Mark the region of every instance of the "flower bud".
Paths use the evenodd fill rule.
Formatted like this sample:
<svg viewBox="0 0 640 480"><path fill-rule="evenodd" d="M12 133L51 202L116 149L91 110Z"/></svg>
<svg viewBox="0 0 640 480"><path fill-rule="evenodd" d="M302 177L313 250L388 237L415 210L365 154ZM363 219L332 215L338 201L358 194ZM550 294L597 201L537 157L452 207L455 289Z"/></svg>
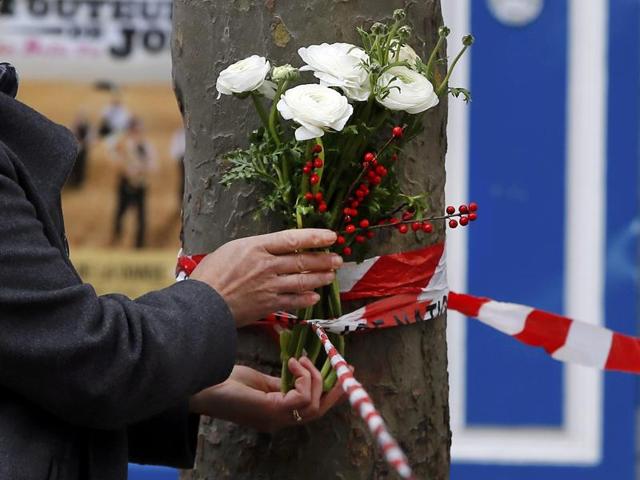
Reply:
<svg viewBox="0 0 640 480"><path fill-rule="evenodd" d="M474 43L474 39L473 35L470 35L470 34L463 37L462 42L464 46L470 46Z"/></svg>
<svg viewBox="0 0 640 480"><path fill-rule="evenodd" d="M286 64L281 66L273 67L271 76L273 81L279 83L283 81L293 81L299 79L299 72L297 68L293 67L289 64Z"/></svg>
<svg viewBox="0 0 640 480"><path fill-rule="evenodd" d="M394 20L399 21L401 21L405 19L406 17L406 11L403 9L396 9L395 11L394 9L393 16Z"/></svg>
<svg viewBox="0 0 640 480"><path fill-rule="evenodd" d="M398 33L401 39L404 40L408 39L411 35L412 31L411 27L407 26L403 26L398 29Z"/></svg>
<svg viewBox="0 0 640 480"><path fill-rule="evenodd" d="M369 66L369 69L370 73L376 74L381 72L382 68L380 64L376 62L371 62Z"/></svg>
<svg viewBox="0 0 640 480"><path fill-rule="evenodd" d="M371 32L374 34L382 34L386 33L388 27L384 24L379 22L375 22L371 27Z"/></svg>
<svg viewBox="0 0 640 480"><path fill-rule="evenodd" d="M438 31L438 35L441 37L446 37L450 34L450 30L446 25L445 27L444 25L440 27Z"/></svg>

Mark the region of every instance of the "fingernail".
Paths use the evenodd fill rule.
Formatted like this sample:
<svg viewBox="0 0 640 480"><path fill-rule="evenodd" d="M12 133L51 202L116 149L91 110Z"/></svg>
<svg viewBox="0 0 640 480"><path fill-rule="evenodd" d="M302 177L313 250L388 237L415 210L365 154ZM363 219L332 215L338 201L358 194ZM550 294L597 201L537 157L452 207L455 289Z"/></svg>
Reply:
<svg viewBox="0 0 640 480"><path fill-rule="evenodd" d="M320 300L320 295L314 292L311 297L313 302L316 303Z"/></svg>
<svg viewBox="0 0 640 480"><path fill-rule="evenodd" d="M341 256L337 255L334 254L332 257L332 264L333 268L338 268L342 266L343 264L343 259Z"/></svg>
<svg viewBox="0 0 640 480"><path fill-rule="evenodd" d="M337 233L333 231L327 230L326 229L322 236L322 239L327 241L328 242L334 243L337 239Z"/></svg>

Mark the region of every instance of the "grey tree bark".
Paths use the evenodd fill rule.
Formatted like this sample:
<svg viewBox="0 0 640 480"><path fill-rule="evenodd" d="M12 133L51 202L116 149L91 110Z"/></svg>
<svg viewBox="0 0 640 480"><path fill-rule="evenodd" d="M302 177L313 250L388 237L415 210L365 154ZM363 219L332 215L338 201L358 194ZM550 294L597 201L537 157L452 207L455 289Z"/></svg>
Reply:
<svg viewBox="0 0 640 480"><path fill-rule="evenodd" d="M291 0L174 0L173 66L174 86L187 128L186 179L183 220L184 248L191 253L207 252L234 238L262 233L278 227L268 222L254 222L249 212L259 191L239 186L226 191L219 184L221 169L219 158L223 153L246 142L247 133L259 122L249 101L243 102L226 96L216 101L215 81L219 72L231 63L252 54L264 55L277 65L287 63L301 65L295 50L301 46L333 41L359 42L354 27L392 16L393 9L404 6L401 0L308 0L302 3ZM445 328L447 319L443 316L434 321L347 338L347 358L356 368L356 375L368 391L407 454L418 478L447 479L449 472L451 432L449 428L448 383ZM203 418L195 469L183 473L182 479L323 479L350 480L396 478L381 457L363 422L346 405L342 405L318 422L272 435L262 434L224 422ZM447 102L444 98L439 106L426 114L424 134L407 149L401 164L401 180L410 193L429 192L434 212L442 212L444 201ZM424 59L435 43L442 20L439 0L423 0L409 9L409 18L418 40L411 42ZM239 361L279 374L278 345L263 332L241 331ZM412 235L394 235L376 246L378 252L388 253L417 247ZM440 224L429 240L434 243L444 240L444 228Z"/></svg>

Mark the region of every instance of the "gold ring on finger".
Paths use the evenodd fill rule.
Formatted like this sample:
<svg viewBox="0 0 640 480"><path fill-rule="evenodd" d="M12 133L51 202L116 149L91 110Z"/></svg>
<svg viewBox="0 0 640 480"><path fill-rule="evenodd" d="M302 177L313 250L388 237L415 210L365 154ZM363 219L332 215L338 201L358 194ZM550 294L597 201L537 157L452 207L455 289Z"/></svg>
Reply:
<svg viewBox="0 0 640 480"><path fill-rule="evenodd" d="M293 417L297 423L299 423L303 421L303 419L297 409L294 409L292 412Z"/></svg>

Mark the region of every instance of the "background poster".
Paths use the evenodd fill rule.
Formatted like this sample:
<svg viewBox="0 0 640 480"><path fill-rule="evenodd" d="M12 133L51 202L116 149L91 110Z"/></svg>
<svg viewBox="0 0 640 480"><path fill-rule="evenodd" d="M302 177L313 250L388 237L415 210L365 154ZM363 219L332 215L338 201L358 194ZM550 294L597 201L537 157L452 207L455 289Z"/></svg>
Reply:
<svg viewBox="0 0 640 480"><path fill-rule="evenodd" d="M93 284L101 294L116 291L133 296L170 284L179 243L183 139L181 119L170 83L170 52L171 2L155 0L118 1L74 0L6 0L0 3L0 59L15 64L21 79L18 99L57 122L72 129L83 146L84 155L78 162L63 192L63 209L71 251L86 281ZM144 194L135 186L122 198L122 175L143 177ZM142 240L139 240L140 196L144 203ZM124 208L119 235L115 233L117 211ZM136 135L129 135L130 122L136 122ZM136 153L140 144L145 151L143 156Z"/></svg>

